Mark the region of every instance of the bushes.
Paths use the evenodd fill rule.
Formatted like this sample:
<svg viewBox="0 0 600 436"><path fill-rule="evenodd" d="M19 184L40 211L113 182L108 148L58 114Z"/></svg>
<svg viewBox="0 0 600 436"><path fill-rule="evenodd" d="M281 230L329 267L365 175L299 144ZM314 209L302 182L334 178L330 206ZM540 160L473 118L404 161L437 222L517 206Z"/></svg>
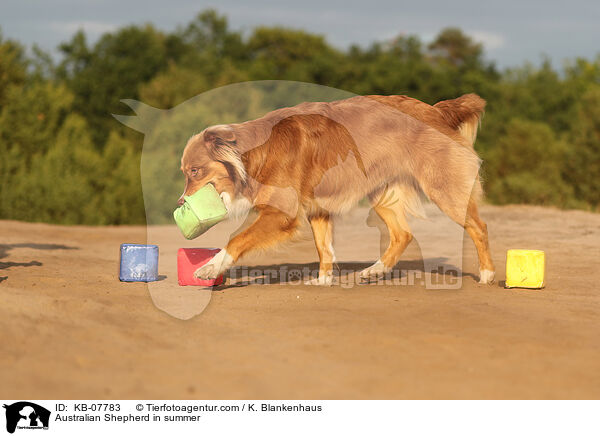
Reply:
<svg viewBox="0 0 600 436"><path fill-rule="evenodd" d="M499 204L518 203L527 203L545 205L572 206L571 202L573 190L562 177L562 170L567 154L567 147L565 143L557 138L550 127L543 123L514 119L508 123L505 135L500 138L496 146L485 155L486 167L484 178L489 180L486 185L487 196Z"/></svg>
<svg viewBox="0 0 600 436"><path fill-rule="evenodd" d="M132 149L130 142L115 132L111 132L102 156L103 166L103 173L100 178L103 182L99 214L103 224L117 224L121 223L136 224L145 223L144 205L140 180L140 153Z"/></svg>
<svg viewBox="0 0 600 436"><path fill-rule="evenodd" d="M51 82L36 82L21 86L10 86L6 94L7 103L0 114L0 150L17 147L23 159L27 161L36 154L45 153L56 141L58 132L71 108L73 97L72 93L63 85L57 85Z"/></svg>
<svg viewBox="0 0 600 436"><path fill-rule="evenodd" d="M595 85L589 88L577 105L577 116L570 137L571 146L568 151L565 169L565 179L573 186L575 195L582 203L593 205L597 208L600 203L600 85Z"/></svg>
<svg viewBox="0 0 600 436"><path fill-rule="evenodd" d="M81 116L72 113L65 120L57 134L54 144L44 153L40 151L34 154L28 165L14 147L7 155L2 170L11 176L1 184L2 214L4 218L66 224L103 224L144 223L144 212L139 179L139 154L131 150L131 144L112 133L102 154L97 151L92 141L87 123Z"/></svg>
<svg viewBox="0 0 600 436"><path fill-rule="evenodd" d="M49 222L59 222L67 224L84 223L94 223L90 218L96 210L100 201L96 191L99 167L102 163L100 157L94 149L84 119L77 115L69 115L57 135L55 143L46 153L35 153L29 166L21 166L15 174L11 188L2 194L8 198L7 204L13 218Z"/></svg>
<svg viewBox="0 0 600 436"><path fill-rule="evenodd" d="M129 224L167 221L183 186L177 152L162 150L162 144L179 144L182 150L188 136L209 124L235 122L259 116L267 110L303 100L328 100L356 94L406 94L430 103L475 91L488 101L487 111L475 147L484 159L483 175L488 201L495 203L529 203L599 210L600 201L600 57L593 61L578 59L557 71L548 61L538 68L528 65L501 72L484 58L482 47L458 29L446 29L427 47L415 36L401 36L393 40L342 51L331 46L323 37L295 29L259 27L246 36L229 29L226 18L207 10L176 32L164 33L149 25L126 27L104 35L92 46L81 32L60 47L64 58L55 66L43 53L28 59L19 43L0 38L0 218L75 224ZM119 99L138 99L167 110L203 92L180 112L152 111L158 118L149 122L162 127L146 138L143 162L141 135L115 121L109 114L126 112ZM205 92L230 83L267 79L304 81L333 87L315 94L313 88L265 82L212 92ZM161 192L143 201L139 162L145 170L144 188Z"/></svg>

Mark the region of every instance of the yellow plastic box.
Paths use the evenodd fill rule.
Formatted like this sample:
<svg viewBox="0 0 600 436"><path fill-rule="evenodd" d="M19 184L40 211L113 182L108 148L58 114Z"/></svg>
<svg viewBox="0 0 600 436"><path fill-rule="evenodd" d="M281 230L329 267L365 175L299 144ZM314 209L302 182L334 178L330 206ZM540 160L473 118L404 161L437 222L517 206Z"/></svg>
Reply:
<svg viewBox="0 0 600 436"><path fill-rule="evenodd" d="M543 288L545 284L544 280L545 270L545 255L544 251L536 250L511 249L507 251L506 272L506 287L511 289L512 287L538 289Z"/></svg>

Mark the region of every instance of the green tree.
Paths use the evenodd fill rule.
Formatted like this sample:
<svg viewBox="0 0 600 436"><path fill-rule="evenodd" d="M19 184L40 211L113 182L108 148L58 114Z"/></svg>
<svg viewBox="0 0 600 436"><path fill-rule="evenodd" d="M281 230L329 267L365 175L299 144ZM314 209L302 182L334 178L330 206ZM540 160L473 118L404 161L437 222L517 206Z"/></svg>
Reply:
<svg viewBox="0 0 600 436"><path fill-rule="evenodd" d="M11 40L4 40L0 31L0 111L7 103L7 94L11 88L22 86L26 78L27 60L25 58L24 51L21 45Z"/></svg>
<svg viewBox="0 0 600 436"><path fill-rule="evenodd" d="M101 199L99 194L102 188L98 173L102 166L101 158L94 148L85 119L77 115L69 115L57 135L55 143L45 154L35 154L29 167L21 166L12 181L11 188L2 194L8 198L10 218L34 221L55 222L66 224L102 224L102 219L98 212Z"/></svg>
<svg viewBox="0 0 600 436"><path fill-rule="evenodd" d="M527 203L545 205L570 206L573 190L562 177L563 167L567 153L566 144L558 138L549 126L543 123L514 119L509 122L506 134L498 140L497 145L484 155L487 164L484 176L486 183L486 191L489 199L496 203L502 204L515 203Z"/></svg>
<svg viewBox="0 0 600 436"><path fill-rule="evenodd" d="M247 48L251 61L249 69L252 79L280 79L304 81L328 85L332 84L335 74L336 65L341 61L341 54L326 43L325 39L319 35L315 35L299 30L294 30L277 27L257 27L247 41Z"/></svg>
<svg viewBox="0 0 600 436"><path fill-rule="evenodd" d="M476 66L482 62L483 52L483 48L481 44L474 41L460 29L451 27L444 29L428 47L434 59L439 60L443 60L456 67L471 67Z"/></svg>
<svg viewBox="0 0 600 436"><path fill-rule="evenodd" d="M28 163L34 154L45 153L55 141L58 131L66 116L71 110L73 96L64 85L57 85L49 81L38 81L24 86L9 86L6 97L7 103L0 113L0 151L16 148L22 155L22 159Z"/></svg>
<svg viewBox="0 0 600 436"><path fill-rule="evenodd" d="M71 41L60 46L64 59L59 67L59 75L76 96L72 108L85 117L91 127L94 141L98 147L105 143L110 130L119 127L110 114L122 110L119 101L125 98L139 98L138 87L152 78L167 67L170 56L167 51L165 35L158 31L151 24L142 27L130 26L121 29L116 32L104 34L92 49L88 47L85 36L80 30Z"/></svg>
<svg viewBox="0 0 600 436"><path fill-rule="evenodd" d="M569 180L574 189L576 197L587 203L597 210L600 206L600 85L592 85L577 104L577 116L570 135L572 146L569 150L565 178Z"/></svg>
<svg viewBox="0 0 600 436"><path fill-rule="evenodd" d="M150 81L140 87L140 95L141 101L158 108L169 109L200 93L212 89L209 85L206 77L194 69L191 68L181 67L172 63L166 71L158 74Z"/></svg>
<svg viewBox="0 0 600 436"><path fill-rule="evenodd" d="M102 155L102 170L100 178L102 184L101 203L98 215L103 224L145 224L145 218L144 205L140 180L140 152L132 150L131 142L114 131L110 134Z"/></svg>
<svg viewBox="0 0 600 436"><path fill-rule="evenodd" d="M170 46L177 47L177 65L183 70L195 73L196 77L195 83L200 79L210 86L214 87L233 82L248 80L243 71L246 67L249 56L246 45L243 40L240 32L230 30L226 16L218 14L215 10L209 9L200 13L186 26L169 36ZM191 91L187 96L187 99L194 95Z"/></svg>

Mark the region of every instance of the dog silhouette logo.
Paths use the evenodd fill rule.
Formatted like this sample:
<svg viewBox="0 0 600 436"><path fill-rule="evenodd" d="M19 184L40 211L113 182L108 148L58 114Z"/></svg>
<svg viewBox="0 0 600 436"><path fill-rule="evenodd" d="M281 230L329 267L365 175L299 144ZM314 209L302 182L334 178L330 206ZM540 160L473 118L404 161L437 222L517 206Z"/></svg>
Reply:
<svg viewBox="0 0 600 436"><path fill-rule="evenodd" d="M50 416L51 412L45 408L34 403L25 401L21 401L8 405L2 405L6 410L6 430L10 433L14 433L16 429L48 429Z"/></svg>

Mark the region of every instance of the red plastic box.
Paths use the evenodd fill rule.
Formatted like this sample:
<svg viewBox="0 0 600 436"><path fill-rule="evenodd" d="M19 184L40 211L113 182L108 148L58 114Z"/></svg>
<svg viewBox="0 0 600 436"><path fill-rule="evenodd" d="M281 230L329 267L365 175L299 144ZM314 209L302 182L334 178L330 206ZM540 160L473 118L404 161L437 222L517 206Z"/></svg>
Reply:
<svg viewBox="0 0 600 436"><path fill-rule="evenodd" d="M180 286L199 286L210 287L219 285L223 283L223 277L222 275L215 279L205 280L194 277L194 272L200 267L205 264L217 254L221 250L217 249L191 248L182 248L178 249L177 262L178 282Z"/></svg>

